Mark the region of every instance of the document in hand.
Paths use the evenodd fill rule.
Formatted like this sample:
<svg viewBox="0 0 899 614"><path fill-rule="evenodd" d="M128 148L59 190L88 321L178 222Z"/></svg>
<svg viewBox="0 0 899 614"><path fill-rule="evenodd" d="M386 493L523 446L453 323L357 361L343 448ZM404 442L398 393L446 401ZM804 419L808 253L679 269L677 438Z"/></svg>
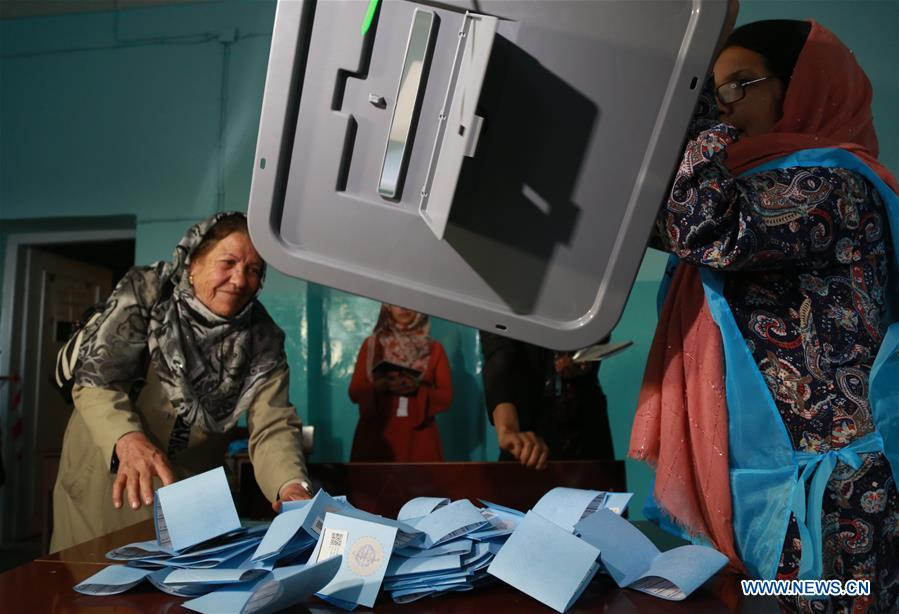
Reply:
<svg viewBox="0 0 899 614"><path fill-rule="evenodd" d="M158 544L164 549L168 548L179 551L225 534L242 528L231 495L223 467L214 469L163 487L156 491L154 506L154 520Z"/></svg>
<svg viewBox="0 0 899 614"><path fill-rule="evenodd" d="M335 513L328 512L325 516L319 540L309 559L310 563L318 563L341 554L343 559L338 571L332 580L317 592L318 597L349 610L358 605L373 606L386 571L396 537L397 529L383 524L352 518Z"/></svg>
<svg viewBox="0 0 899 614"><path fill-rule="evenodd" d="M589 583L598 569L599 550L595 547L541 516L534 511L530 511L501 548L488 568L488 573L560 612L565 612L571 607Z"/></svg>
<svg viewBox="0 0 899 614"><path fill-rule="evenodd" d="M595 345L579 350L572 355L573 362L597 362L618 354L632 345L633 341L625 341L616 343L600 344Z"/></svg>
<svg viewBox="0 0 899 614"><path fill-rule="evenodd" d="M386 361L381 361L371 369L373 374L381 377L385 377L392 372L396 372L401 375L405 375L414 379L418 379L422 376L423 372L414 368Z"/></svg>
<svg viewBox="0 0 899 614"><path fill-rule="evenodd" d="M727 563L727 557L712 548L694 545L681 546L661 553L652 542L627 520L607 510L600 510L578 523L575 528L581 538L599 549L603 566L620 587L627 587L669 600L682 600L716 573Z"/></svg>
<svg viewBox="0 0 899 614"><path fill-rule="evenodd" d="M253 583L228 586L194 599L185 602L181 605L190 610L204 614L221 614L225 612L241 614L259 614L279 611L303 601L327 584L335 575L342 562L342 558L338 556L319 563L277 568L266 573Z"/></svg>

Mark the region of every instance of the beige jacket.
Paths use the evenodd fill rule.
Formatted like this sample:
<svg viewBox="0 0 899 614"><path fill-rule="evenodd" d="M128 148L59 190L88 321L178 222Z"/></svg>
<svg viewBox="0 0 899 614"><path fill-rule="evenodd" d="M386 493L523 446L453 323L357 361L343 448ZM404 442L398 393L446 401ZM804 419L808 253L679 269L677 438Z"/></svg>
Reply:
<svg viewBox="0 0 899 614"><path fill-rule="evenodd" d="M75 407L65 432L58 476L53 495L54 528L50 549L54 552L97 537L152 517L151 509L144 506L135 511L128 508L126 499L121 509L114 509L111 500L114 477L110 467L114 447L119 438L128 432L141 431L160 449L165 452L177 415L166 397L155 371L151 368L145 385L133 405L124 389L110 389L74 387L73 395ZM301 444L301 422L288 398L288 371L286 367L272 376L260 390L248 413L249 453L257 482L267 498L274 502L281 487L288 482L308 479ZM232 434L206 433L195 428L191 431L188 447L169 459L177 478L182 479L221 465ZM161 485L157 477L156 487Z"/></svg>

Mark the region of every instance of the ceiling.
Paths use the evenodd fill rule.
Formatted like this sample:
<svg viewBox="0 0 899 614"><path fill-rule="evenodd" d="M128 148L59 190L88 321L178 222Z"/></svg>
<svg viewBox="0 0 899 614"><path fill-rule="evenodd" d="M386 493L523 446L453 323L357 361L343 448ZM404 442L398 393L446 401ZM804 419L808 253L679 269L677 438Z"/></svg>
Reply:
<svg viewBox="0 0 899 614"><path fill-rule="evenodd" d="M0 0L0 19L9 19L55 15L85 12L112 11L120 9L142 8L152 6L206 2L211 0Z"/></svg>

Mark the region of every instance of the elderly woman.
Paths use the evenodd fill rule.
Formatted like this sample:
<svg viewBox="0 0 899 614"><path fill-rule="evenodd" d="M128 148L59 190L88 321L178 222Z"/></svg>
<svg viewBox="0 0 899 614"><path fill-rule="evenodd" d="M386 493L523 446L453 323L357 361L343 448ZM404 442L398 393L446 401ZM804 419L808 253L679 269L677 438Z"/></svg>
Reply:
<svg viewBox="0 0 899 614"><path fill-rule="evenodd" d="M283 345L285 336L255 297L263 280L265 265L250 240L243 213L221 213L191 228L175 249L172 261L132 269L117 285L100 317L86 326L73 386L74 409L65 434L58 477L54 492L54 530L50 550L62 549L151 517L154 481L165 485L220 465L234 428L242 414L248 416L249 451L258 484L276 507L281 500L307 499L305 463L301 449L301 424L288 398L288 370Z"/></svg>
<svg viewBox="0 0 899 614"><path fill-rule="evenodd" d="M895 311L899 206L896 178L877 160L877 141L872 124L870 83L850 52L831 32L814 22L776 20L749 24L733 31L713 68L714 85L699 105L671 193L658 218L659 245L681 259L668 290L649 360L631 440L630 455L650 461L657 469L653 494L661 519L713 543L751 576L767 579L869 580L870 595L784 597L783 606L804 611L895 611L899 603L899 503L896 480L899 463L899 329Z"/></svg>

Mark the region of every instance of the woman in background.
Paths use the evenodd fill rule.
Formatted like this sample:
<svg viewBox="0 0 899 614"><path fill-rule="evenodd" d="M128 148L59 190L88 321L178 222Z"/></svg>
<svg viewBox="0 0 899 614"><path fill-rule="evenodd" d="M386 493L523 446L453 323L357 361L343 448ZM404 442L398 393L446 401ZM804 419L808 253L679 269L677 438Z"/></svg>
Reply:
<svg viewBox="0 0 899 614"><path fill-rule="evenodd" d="M378 321L372 335L363 342L359 352L349 390L350 400L359 405L360 415L353 442L351 461L381 461L414 462L443 461L443 455L435 415L448 409L452 401L452 383L448 360L441 344L429 337L429 316L393 305L382 305Z"/></svg>

